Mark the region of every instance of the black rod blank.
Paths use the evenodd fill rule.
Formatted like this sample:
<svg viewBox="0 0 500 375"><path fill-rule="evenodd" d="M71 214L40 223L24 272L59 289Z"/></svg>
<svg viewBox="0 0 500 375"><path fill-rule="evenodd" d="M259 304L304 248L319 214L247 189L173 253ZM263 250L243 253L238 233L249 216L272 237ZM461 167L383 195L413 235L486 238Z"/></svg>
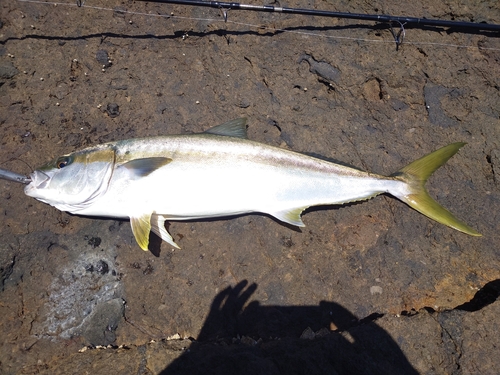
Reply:
<svg viewBox="0 0 500 375"><path fill-rule="evenodd" d="M278 7L267 5L258 5L244 4L233 2L207 1L197 0L142 0L152 2L177 4L215 8L225 10L245 10L265 12L274 12L290 14L306 15L339 18L363 20L378 22L385 22L389 23L394 22L404 25L444 27L479 30L500 31L500 24L494 24L433 19L398 16L385 15L363 14L344 12L339 12L300 8Z"/></svg>

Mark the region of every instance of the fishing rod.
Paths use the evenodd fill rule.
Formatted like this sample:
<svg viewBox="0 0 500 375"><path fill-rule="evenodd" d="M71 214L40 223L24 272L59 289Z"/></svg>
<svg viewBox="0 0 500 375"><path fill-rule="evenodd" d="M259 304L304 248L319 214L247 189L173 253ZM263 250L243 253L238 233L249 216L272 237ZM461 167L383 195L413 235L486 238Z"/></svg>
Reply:
<svg viewBox="0 0 500 375"><path fill-rule="evenodd" d="M139 0L142 1L176 4L216 8L223 11L224 20L227 21L227 10L245 10L263 12L273 12L291 14L317 16L336 18L353 19L389 23L399 23L403 31L403 25L412 25L416 27L423 26L446 27L453 28L468 29L478 31L495 31L500 32L500 25L480 22L469 22L445 20L398 16L351 13L299 8L281 7L277 7L269 5L254 5L231 2L194 0Z"/></svg>
<svg viewBox="0 0 500 375"><path fill-rule="evenodd" d="M2 169L0 169L0 179L4 179L7 180L21 183L25 184L29 184L32 180L28 177L23 175L17 174L17 173Z"/></svg>

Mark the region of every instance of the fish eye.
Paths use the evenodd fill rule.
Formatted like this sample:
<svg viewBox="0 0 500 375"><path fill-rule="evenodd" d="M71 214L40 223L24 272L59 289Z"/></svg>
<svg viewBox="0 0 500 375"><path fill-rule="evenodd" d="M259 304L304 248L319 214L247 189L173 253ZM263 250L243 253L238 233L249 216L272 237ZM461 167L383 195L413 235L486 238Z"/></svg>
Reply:
<svg viewBox="0 0 500 375"><path fill-rule="evenodd" d="M55 164L58 169L62 169L63 168L69 164L71 163L71 161L69 157L62 157L58 159L57 160Z"/></svg>

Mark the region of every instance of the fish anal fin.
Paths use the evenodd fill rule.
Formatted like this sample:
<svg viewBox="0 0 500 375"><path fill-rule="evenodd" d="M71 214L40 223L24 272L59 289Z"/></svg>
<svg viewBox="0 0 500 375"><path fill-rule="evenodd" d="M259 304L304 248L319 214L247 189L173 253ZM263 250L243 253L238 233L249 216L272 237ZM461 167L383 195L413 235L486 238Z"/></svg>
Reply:
<svg viewBox="0 0 500 375"><path fill-rule="evenodd" d="M147 158L136 159L126 162L120 166L126 168L134 175L138 177L143 177L147 176L156 170L172 162L172 159L165 157L151 157Z"/></svg>
<svg viewBox="0 0 500 375"><path fill-rule="evenodd" d="M148 251L149 240L149 236L151 229L151 214L150 213L137 216L131 216L130 218L131 228L137 243L143 250Z"/></svg>
<svg viewBox="0 0 500 375"><path fill-rule="evenodd" d="M301 207L297 208L270 213L273 216L282 221L295 226L301 227L305 227L305 225L301 219L301 214L306 207Z"/></svg>
<svg viewBox="0 0 500 375"><path fill-rule="evenodd" d="M165 223L166 219L163 215L153 214L151 218L151 231L161 238L164 241L168 243L172 246L180 250L180 246L176 244L172 237L168 232L165 227Z"/></svg>
<svg viewBox="0 0 500 375"><path fill-rule="evenodd" d="M211 128L205 131L204 133L217 135L224 136L235 137L245 139L247 139L247 135L246 126L247 118L239 118L224 123Z"/></svg>

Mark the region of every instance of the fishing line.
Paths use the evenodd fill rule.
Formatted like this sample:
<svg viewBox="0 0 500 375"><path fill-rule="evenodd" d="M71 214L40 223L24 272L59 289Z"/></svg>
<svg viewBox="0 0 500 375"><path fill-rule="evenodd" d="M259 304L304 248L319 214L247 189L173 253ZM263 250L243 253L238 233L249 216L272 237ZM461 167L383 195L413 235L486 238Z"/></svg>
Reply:
<svg viewBox="0 0 500 375"><path fill-rule="evenodd" d="M331 39L370 43L393 44L396 42L397 47L402 43L405 33L404 26L409 19L413 23L423 19L407 17L377 16L378 17L391 17L390 21L399 25L399 32L391 31L395 40L383 40L366 38L332 35L327 35L313 32L296 30L290 30L268 26L235 21L228 19L227 12L228 8L221 7L221 3L241 7L232 9L249 10L240 6L245 4L187 0L154 0L151 2L174 3L178 3L182 4L191 3L197 3L189 5L197 5L200 3L209 4L204 6L213 7L217 6L223 13L223 19L195 17L178 16L171 14L155 14L119 9L119 10L105 7L88 5L82 0L73 3L36 0L17 0L18 2L40 4L56 6L66 6L91 9L101 11L117 12L132 15L170 19L181 20L201 21L213 23L218 23L231 24L252 29L269 31L275 33L288 33L311 37L317 37ZM405 38L404 43L407 45L422 46L445 47L496 51L500 51L500 48L432 42L407 41ZM485 25L485 29L490 28L500 31L500 25L492 24L479 24L467 22L464 24ZM339 13L349 15L349 17L342 18L348 18L361 19L356 17L363 15L347 13ZM458 28L455 21L428 20L429 21L450 22ZM280 8L283 9L290 9L295 10L295 8ZM340 12L327 12L337 14ZM390 22L386 19L384 22ZM388 24L392 27L392 23ZM269 12L272 10L265 10Z"/></svg>

